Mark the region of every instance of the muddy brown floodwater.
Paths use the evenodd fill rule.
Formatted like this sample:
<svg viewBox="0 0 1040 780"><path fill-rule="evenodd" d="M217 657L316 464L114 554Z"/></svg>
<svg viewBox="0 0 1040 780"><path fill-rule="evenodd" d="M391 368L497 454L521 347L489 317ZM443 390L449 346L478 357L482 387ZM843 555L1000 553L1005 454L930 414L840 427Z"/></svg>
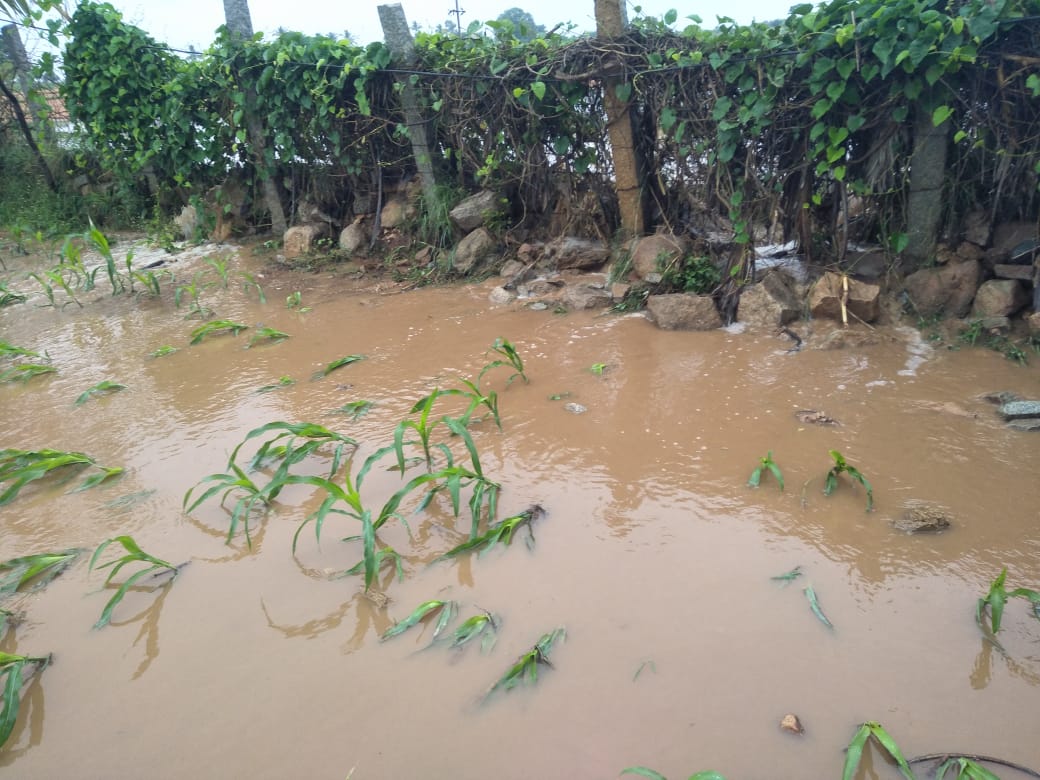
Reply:
<svg viewBox="0 0 1040 780"><path fill-rule="evenodd" d="M26 616L1 649L56 658L26 693L18 726L0 757L2 776L33 778L614 778L627 766L647 765L673 779L711 768L733 778L840 778L844 747L862 721L879 720L909 756L947 751L991 755L1039 768L1040 624L1017 599L1006 609L1000 651L982 638L973 618L975 601L1004 566L1011 586L1040 587L1040 435L1007 431L981 396L986 391L1040 392L1040 359L1023 368L990 351L930 349L909 330L885 330L883 344L854 350L785 352L790 344L763 334L660 332L641 317L491 307L486 285L392 293L391 285L353 292L335 277L268 271L264 306L235 286L205 292L217 315L284 330L291 339L245 350L251 331L187 345L194 322L174 307L169 283L160 300L90 293L62 311L19 304L0 311L1 340L48 353L59 373L0 388L1 447L76 450L127 470L121 479L81 493L50 483L30 488L0 511L0 560L46 550L94 546L108 537L129 533L152 555L189 565L173 583L136 590L117 608L110 627L91 629L109 595L84 558L49 586L13 602ZM387 604L362 596L359 577L334 577L360 560L357 521L332 515L318 545L309 529L292 556L292 534L321 497L303 485L285 490L273 512L254 523L251 550L240 534L226 546L227 514L211 501L186 517L181 498L204 476L223 470L230 451L252 428L274 420L319 422L361 440L360 458L388 443L417 398L479 371L496 336L512 340L525 360L530 383L505 384L509 371L496 369L484 381L499 392L503 430L486 421L472 427L485 471L502 485L500 518L539 502L548 513L534 528L534 550L519 542L478 557L428 564L466 536L468 519L453 520L447 501L388 525L378 535L404 557L401 582L387 568L377 585ZM493 651L429 649L432 626L380 643L379 634L434 597L458 600L464 617L484 608L502 617ZM543 634L563 625L568 633L535 685L480 701L485 690ZM941 504L954 516L953 528L937 536L908 536L888 524L910 499ZM872 481L877 510L866 514L864 491L844 480L829 499L821 494L831 448L839 450ZM380 464L363 486L364 501L377 510L402 481ZM745 485L749 472L769 450L784 471L786 492L767 475L757 491ZM128 389L74 407L78 394L101 380L123 382ZM898 772L870 749L858 778L896 778ZM330 361L355 352L367 358L314 382L309 377ZM799 409L823 410L841 424L824 428L795 419ZM362 398L375 405L356 422L332 410ZM816 620L802 590L811 583L834 630ZM798 713L807 731L798 737L777 728L784 713ZM296 289L311 312L289 311L282 301ZM770 579L797 566L804 576L787 586ZM256 392L284 375L298 383L266 394ZM147 355L166 343L180 350L161 359ZM583 415L564 411L568 401L588 407Z"/></svg>

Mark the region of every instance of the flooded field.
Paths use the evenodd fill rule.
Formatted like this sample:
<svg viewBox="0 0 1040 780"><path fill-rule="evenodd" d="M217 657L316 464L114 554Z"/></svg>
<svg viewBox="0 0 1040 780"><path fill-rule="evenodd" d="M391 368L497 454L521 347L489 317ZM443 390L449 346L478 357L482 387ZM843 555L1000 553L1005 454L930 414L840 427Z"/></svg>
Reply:
<svg viewBox="0 0 1040 780"><path fill-rule="evenodd" d="M1023 368L986 349L932 349L908 329L886 329L880 344L855 349L787 352L790 342L763 334L661 332L640 317L491 307L486 286L402 291L388 283L359 290L337 276L266 270L262 261L232 258L230 284L206 288L202 302L250 330L188 342L199 322L173 303L175 283L164 280L161 298L108 294L107 282L79 296L84 307L39 308L43 296L0 310L0 340L48 355L58 372L0 386L0 448L77 450L126 473L91 490L70 492L82 478L34 483L0 510L0 559L77 546L89 552L45 589L5 600L25 617L0 643L0 650L55 658L26 690L18 723L0 758L0 775L23 778L242 777L267 778L616 778L625 767L648 766L673 779L711 768L730 778L840 778L845 747L863 721L880 721L908 757L948 752L994 756L1039 770L1040 624L1022 598L1008 603L996 648L974 622L975 603L1005 566L1008 587L1040 588L1040 435L1007 430L982 395L993 390L1040 395L1040 358ZM185 515L184 494L206 476L225 471L230 453L252 429L273 421L319 423L360 441L350 473L383 446L422 396L477 378L497 337L513 342L524 361L527 385L504 366L487 372L480 387L497 391L502 430L489 418L469 426L485 474L500 485L499 520L539 503L546 513L507 546L432 562L469 537L468 491L457 520L446 492L417 513L420 490L378 531L377 544L401 555L401 579L388 557L368 596L360 576L339 576L362 559L361 522L329 514L318 542L309 524L292 550L296 530L327 494L309 485L289 485L267 514L250 518L251 547L240 529L226 545L230 514L211 499ZM105 572L87 572L90 550L116 535L130 535L150 554L184 567L175 579L144 580L115 608L110 626L92 629L115 586L102 590ZM379 635L432 599L457 601L460 621L487 610L499 625L495 647L430 645L436 617L383 643ZM489 689L543 634L566 628L536 682L484 698ZM364 479L361 499L375 514L423 465L397 473L392 453L379 461ZM914 500L943 506L953 526L939 535L907 535L889 525ZM834 449L872 484L876 509L867 513L865 490L842 474L832 496L822 495ZM900 772L871 746L857 778L897 778ZM785 491L766 473L758 490L745 484L767 451L783 471ZM330 468L330 448L292 468L312 476ZM81 392L107 379L127 387L74 405ZM279 329L291 338L246 348L259 326ZM464 443L441 426L433 436L468 464ZM265 288L265 305L233 274L246 270ZM820 410L839 424L823 426L796 418L798 410ZM796 713L806 728L800 737L777 727L785 713ZM452 397L437 400L433 413L459 415L465 406ZM365 358L313 380L325 365L349 354ZM340 409L362 399L373 405L356 421ZM810 585L832 629L813 614L805 589ZM4 279L21 279L25 260L9 260ZM180 285L192 279L187 263L173 269ZM791 582L772 579L797 567L802 575ZM989 764L1001 778L1029 776ZM242 450L244 466L262 438ZM296 382L265 393L284 376ZM164 344L178 351L150 358Z"/></svg>

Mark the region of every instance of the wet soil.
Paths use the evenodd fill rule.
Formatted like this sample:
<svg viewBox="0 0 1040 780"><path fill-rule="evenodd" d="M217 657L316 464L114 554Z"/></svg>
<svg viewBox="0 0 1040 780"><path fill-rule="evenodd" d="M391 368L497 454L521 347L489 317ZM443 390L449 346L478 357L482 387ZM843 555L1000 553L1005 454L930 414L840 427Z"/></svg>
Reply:
<svg viewBox="0 0 1040 780"><path fill-rule="evenodd" d="M0 774L16 777L606 778L639 764L677 778L710 767L733 779L840 777L844 748L861 721L880 720L908 756L947 751L986 754L1040 767L1035 715L1040 687L1040 625L1023 602L1008 604L998 650L973 623L975 603L1004 566L1009 586L1040 587L1040 435L1007 430L981 394L999 389L1034 398L1040 391L1040 359L1022 368L987 350L932 348L909 329L891 328L877 345L790 353L785 339L742 333L661 333L640 316L537 312L488 304L489 285L407 291L387 280L273 269L262 255L230 258L230 284L203 293L216 316L287 331L291 339L246 349L251 331L188 343L195 321L173 303L174 283L165 281L160 299L95 291L80 295L84 307L40 308L41 298L0 310L0 340L48 353L59 372L0 389L1 447L74 449L127 470L120 480L72 494L73 483L35 485L0 510L0 560L45 550L95 546L108 537L130 533L146 551L172 562L192 561L175 580L132 591L104 630L91 629L110 593L83 560L44 590L10 600L26 617L0 644L3 651L55 655L55 662L27 689L16 731L0 755ZM468 517L454 520L447 497L382 528L378 538L403 556L403 580L386 568L375 589L387 599L364 597L359 577L336 577L361 558L357 521L330 516L318 544L309 528L292 555L293 534L322 496L304 485L286 489L266 518L253 521L251 548L240 533L227 545L228 514L212 501L186 516L181 499L201 478L224 469L230 451L255 427L274 420L319 422L360 440L359 460L387 443L418 397L478 374L496 337L509 338L524 358L529 385L496 368L484 382L499 393L502 431L487 420L472 427L483 467L502 487L500 518L540 503L533 551L521 543L449 562L429 562L467 537ZM427 649L432 626L381 643L378 636L422 601L457 599L464 617L486 608L502 618L493 651ZM480 701L490 685L544 633L562 625L568 632L536 684ZM907 535L890 525L913 500L942 506L954 522L940 535ZM877 509L867 514L864 490L843 477L830 498L821 493L834 448L873 485ZM403 482L386 459L364 481L364 501L377 509ZM757 490L744 483L768 450L784 472L785 491L767 474ZM900 776L880 755L869 751L858 778ZM80 392L104 379L128 388L74 407ZM313 382L312 373L348 353L367 358ZM355 422L335 409L361 399L373 401L372 411ZM238 270L256 274L269 302L242 291ZM834 630L817 621L802 590L810 584ZM806 732L795 736L777 726L785 713L797 713ZM196 259L172 267L180 284L205 265ZM29 260L12 257L2 278L18 282ZM819 410L838 424L818 425L795 414ZM296 289L308 311L289 310L283 302ZM790 584L770 579L797 566L803 575ZM147 356L166 343L179 350L161 359ZM259 394L284 375L297 384ZM299 466L317 474L326 458Z"/></svg>

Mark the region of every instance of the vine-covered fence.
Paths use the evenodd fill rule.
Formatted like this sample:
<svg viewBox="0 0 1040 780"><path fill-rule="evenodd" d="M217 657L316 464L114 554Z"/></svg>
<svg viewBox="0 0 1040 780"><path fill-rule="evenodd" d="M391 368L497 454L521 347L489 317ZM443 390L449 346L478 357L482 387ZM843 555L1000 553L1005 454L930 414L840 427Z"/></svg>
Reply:
<svg viewBox="0 0 1040 780"><path fill-rule="evenodd" d="M1038 219L1040 200L1040 2L1036 0L835 0L818 7L802 4L777 23L743 26L724 19L712 30L693 17L637 18L617 36L572 36L559 31L529 40L508 22L490 22L460 35L416 34L414 58L405 65L381 42L365 46L294 33L242 41L224 31L202 56L183 58L124 21L111 6L83 2L68 23L63 92L71 115L103 168L128 181L147 175L164 193L184 200L230 181L274 180L289 215L306 199L342 221L373 206L374 194L414 175L416 167L401 97L410 88L428 135L438 190L449 200L480 187L495 190L507 205L498 224L527 233L553 228L612 236L621 223L608 138L608 103L622 106L633 125L645 227L695 233L723 223L739 247L761 240L798 238L805 250L830 260L841 256L849 239L875 241L926 264L938 231L954 239L967 213L984 211L992 222ZM261 117L266 144L257 156L246 125L250 114Z"/></svg>

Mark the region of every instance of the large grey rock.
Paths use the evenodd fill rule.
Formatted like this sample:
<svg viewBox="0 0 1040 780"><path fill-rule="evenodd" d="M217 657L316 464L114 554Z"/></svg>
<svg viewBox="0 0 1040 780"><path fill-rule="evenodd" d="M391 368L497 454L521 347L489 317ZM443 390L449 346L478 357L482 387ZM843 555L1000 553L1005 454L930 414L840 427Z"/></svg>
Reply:
<svg viewBox="0 0 1040 780"><path fill-rule="evenodd" d="M972 316L976 318L1011 316L1025 306L1030 300L1030 296L1020 281L1004 279L995 279L982 283L977 292L972 309Z"/></svg>
<svg viewBox="0 0 1040 780"><path fill-rule="evenodd" d="M368 233L363 224L365 218L359 217L342 230L340 234L338 243L340 249L348 253L353 253L363 246L369 238Z"/></svg>
<svg viewBox="0 0 1040 780"><path fill-rule="evenodd" d="M409 200L403 196L394 196L385 203L381 212L380 221L381 227L386 229L399 228L408 220L415 216L416 211L415 208Z"/></svg>
<svg viewBox="0 0 1040 780"><path fill-rule="evenodd" d="M483 225L489 212L495 211L498 207L498 199L495 193L487 190L483 190L475 195L465 198L449 212L450 220L461 230L467 233Z"/></svg>
<svg viewBox="0 0 1040 780"><path fill-rule="evenodd" d="M1034 418L1024 418L1026 419L1013 420L1008 422L1006 427L1010 429L1024 432L1040 430L1040 419Z"/></svg>
<svg viewBox="0 0 1040 780"><path fill-rule="evenodd" d="M283 254L286 259L293 259L307 254L313 251L318 240L329 237L329 226L323 222L318 224L307 224L290 227L283 236Z"/></svg>
<svg viewBox="0 0 1040 780"><path fill-rule="evenodd" d="M570 269L589 269L601 266L609 258L609 249L603 242L573 237L563 237L548 244L545 249L545 257L553 262L557 270Z"/></svg>
<svg viewBox="0 0 1040 780"><path fill-rule="evenodd" d="M908 276L904 283L905 290L918 314L924 318L942 314L955 317L964 317L969 311L978 287L981 273L981 265L976 261L958 263L951 263L942 267L924 269Z"/></svg>
<svg viewBox="0 0 1040 780"><path fill-rule="evenodd" d="M632 270L639 279L647 280L648 275L658 273L668 264L680 259L686 253L686 243L681 239L671 234L661 233L644 237L633 242L631 250L631 262Z"/></svg>
<svg viewBox="0 0 1040 780"><path fill-rule="evenodd" d="M1025 320L1029 330L1030 336L1036 339L1040 334L1040 311L1036 311L1025 317Z"/></svg>
<svg viewBox="0 0 1040 780"><path fill-rule="evenodd" d="M965 217L963 236L964 240L981 247L987 246L990 234L990 222L989 213L984 210L978 210L970 213Z"/></svg>
<svg viewBox="0 0 1040 780"><path fill-rule="evenodd" d="M1000 407L1000 414L1007 420L1012 420L1034 418L1040 418L1040 401L1022 400L1008 402Z"/></svg>
<svg viewBox="0 0 1040 780"><path fill-rule="evenodd" d="M491 291L489 295L490 302L497 305L503 305L511 303L517 298L517 293L502 286L496 286Z"/></svg>
<svg viewBox="0 0 1040 780"><path fill-rule="evenodd" d="M666 330L712 330L722 326L722 321L714 301L710 296L700 296L684 293L653 295L647 298L647 309L651 320L660 328Z"/></svg>
<svg viewBox="0 0 1040 780"><path fill-rule="evenodd" d="M828 272L816 282L811 291L809 303L811 313L814 317L840 320L842 316L841 309L841 302L845 292L845 284L841 275ZM877 318L879 311L880 285L847 278L848 295L846 306L849 313L864 322L872 322Z"/></svg>
<svg viewBox="0 0 1040 780"><path fill-rule="evenodd" d="M561 301L568 309L577 310L583 310L609 307L614 302L610 292L602 287L584 283L579 284L568 284L564 289L561 296Z"/></svg>
<svg viewBox="0 0 1040 780"><path fill-rule="evenodd" d="M759 282L744 289L739 300L738 319L754 330L773 330L798 318L802 308L794 281L783 272L767 272Z"/></svg>
<svg viewBox="0 0 1040 780"><path fill-rule="evenodd" d="M455 271L462 274L467 274L483 262L493 256L498 248L495 240L485 228L480 227L463 238L456 247L452 261L452 266Z"/></svg>
<svg viewBox="0 0 1040 780"><path fill-rule="evenodd" d="M196 230L198 226L198 214L194 205L188 205L184 206L178 216L173 220L184 240L191 241L196 238Z"/></svg>

